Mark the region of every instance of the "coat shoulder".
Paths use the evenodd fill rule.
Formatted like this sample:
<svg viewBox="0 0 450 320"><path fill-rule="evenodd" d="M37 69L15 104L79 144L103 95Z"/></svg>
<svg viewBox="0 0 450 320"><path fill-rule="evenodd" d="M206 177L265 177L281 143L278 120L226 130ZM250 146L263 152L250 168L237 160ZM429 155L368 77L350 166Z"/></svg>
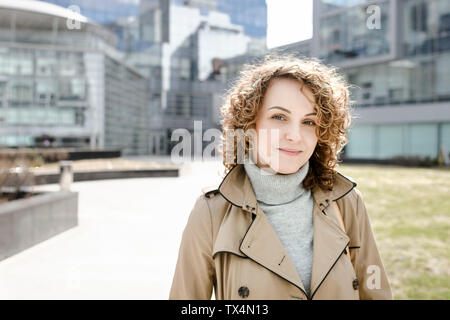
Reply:
<svg viewBox="0 0 450 320"><path fill-rule="evenodd" d="M348 203L355 207L357 206L358 202L362 200L362 196L360 190L356 187L354 187L340 199L338 199L342 202Z"/></svg>
<svg viewBox="0 0 450 320"><path fill-rule="evenodd" d="M222 195L219 191L219 185L213 185L211 186L206 186L202 188L202 194L200 197L207 207L209 211L209 215L212 226L213 237L214 241L222 224L223 220L231 205Z"/></svg>
<svg viewBox="0 0 450 320"><path fill-rule="evenodd" d="M218 185L210 185L202 188L202 193L205 197L210 198L211 198L218 194L219 192L219 190Z"/></svg>
<svg viewBox="0 0 450 320"><path fill-rule="evenodd" d="M207 204L214 219L221 219L224 215L230 205L230 204L222 195L219 190L219 184L213 185L206 186L202 188L202 193L201 197L204 199Z"/></svg>
<svg viewBox="0 0 450 320"><path fill-rule="evenodd" d="M343 197L344 199L356 202L361 201L363 198L361 191L356 187L355 186L352 190Z"/></svg>
<svg viewBox="0 0 450 320"><path fill-rule="evenodd" d="M338 179L348 180L350 182L356 187L357 184L355 179L348 175L345 175L338 171L336 171L336 173L335 178Z"/></svg>

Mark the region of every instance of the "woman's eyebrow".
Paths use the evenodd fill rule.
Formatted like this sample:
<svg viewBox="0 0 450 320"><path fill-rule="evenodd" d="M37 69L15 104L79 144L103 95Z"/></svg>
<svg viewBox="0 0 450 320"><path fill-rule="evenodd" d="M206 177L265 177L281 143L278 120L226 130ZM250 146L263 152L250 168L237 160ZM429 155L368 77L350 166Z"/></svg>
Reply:
<svg viewBox="0 0 450 320"><path fill-rule="evenodd" d="M275 106L271 107L267 110L273 109L275 108L280 109L287 112L287 113L291 113L291 111L285 108L278 106ZM317 113L315 112L311 113L310 113L303 115L306 116L313 115L317 115Z"/></svg>
<svg viewBox="0 0 450 320"><path fill-rule="evenodd" d="M291 113L291 111L285 108L278 106L274 106L268 109L268 110L276 108L280 109L288 113Z"/></svg>

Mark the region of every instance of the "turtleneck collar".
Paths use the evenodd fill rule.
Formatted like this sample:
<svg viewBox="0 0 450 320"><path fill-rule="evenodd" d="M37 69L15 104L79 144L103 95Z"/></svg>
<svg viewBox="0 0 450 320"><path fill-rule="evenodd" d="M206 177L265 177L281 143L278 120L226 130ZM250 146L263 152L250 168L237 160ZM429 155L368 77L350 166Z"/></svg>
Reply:
<svg viewBox="0 0 450 320"><path fill-rule="evenodd" d="M256 198L258 201L268 205L278 205L290 202L301 196L306 191L303 187L303 181L308 172L309 166L309 160L297 172L290 174L268 174L261 169L255 164L250 162L245 162L244 165L245 170L251 182Z"/></svg>

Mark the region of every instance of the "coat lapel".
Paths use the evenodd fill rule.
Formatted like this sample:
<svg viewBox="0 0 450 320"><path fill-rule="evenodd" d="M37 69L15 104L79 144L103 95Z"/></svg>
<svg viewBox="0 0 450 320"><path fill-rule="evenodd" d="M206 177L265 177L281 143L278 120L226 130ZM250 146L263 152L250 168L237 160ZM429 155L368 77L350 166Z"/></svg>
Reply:
<svg viewBox="0 0 450 320"><path fill-rule="evenodd" d="M305 292L304 286L291 260L288 256L278 236L265 215L258 205L251 183L242 164L238 164L230 170L218 188L224 198L239 209L232 207L225 216L214 246L214 254L221 251L228 251L241 256L246 256L293 284ZM312 190L314 201L313 225L314 229L313 244L313 262L310 289L313 296L349 242L349 238L340 228L338 222L334 216L334 211L330 202L339 199L351 190L357 184L337 173L334 187L332 191L324 191L318 187Z"/></svg>
<svg viewBox="0 0 450 320"><path fill-rule="evenodd" d="M333 209L330 205L321 209L321 206L315 200L313 222L314 227L313 246L313 261L311 279L311 296L313 296L336 262L345 249L349 241L348 237L340 228L334 218L334 214Z"/></svg>
<svg viewBox="0 0 450 320"><path fill-rule="evenodd" d="M243 211L247 217L247 228L245 232L241 234L241 241L240 246L236 248L236 240L239 238L234 230L238 226L233 223L228 223L232 220L236 221L237 217L234 214L233 210L225 217L219 232L214 248L214 254L221 250L218 248L231 247L235 248L229 251L235 253L238 251L244 255L305 291L303 284L290 258L288 257L282 244L273 228L263 212L258 205L250 180L246 174L243 165L236 165L226 176L219 187L219 191L225 199L241 209L241 216Z"/></svg>
<svg viewBox="0 0 450 320"><path fill-rule="evenodd" d="M287 254L277 234L261 209L258 207L255 219L246 234L241 245L240 250L251 259L293 284L305 292L306 292L303 284L291 260Z"/></svg>

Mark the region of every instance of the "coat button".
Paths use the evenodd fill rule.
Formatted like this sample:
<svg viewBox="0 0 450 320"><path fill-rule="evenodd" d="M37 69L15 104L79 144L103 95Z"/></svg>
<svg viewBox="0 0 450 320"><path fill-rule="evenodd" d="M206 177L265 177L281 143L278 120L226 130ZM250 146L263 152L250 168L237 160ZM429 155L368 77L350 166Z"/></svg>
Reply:
<svg viewBox="0 0 450 320"><path fill-rule="evenodd" d="M354 290L357 290L358 288L358 281L356 278L355 281L354 279L352 283Z"/></svg>
<svg viewBox="0 0 450 320"><path fill-rule="evenodd" d="M239 297L240 295L243 299L244 298L248 297L249 293L249 289L245 286L243 286L239 288L238 291Z"/></svg>

